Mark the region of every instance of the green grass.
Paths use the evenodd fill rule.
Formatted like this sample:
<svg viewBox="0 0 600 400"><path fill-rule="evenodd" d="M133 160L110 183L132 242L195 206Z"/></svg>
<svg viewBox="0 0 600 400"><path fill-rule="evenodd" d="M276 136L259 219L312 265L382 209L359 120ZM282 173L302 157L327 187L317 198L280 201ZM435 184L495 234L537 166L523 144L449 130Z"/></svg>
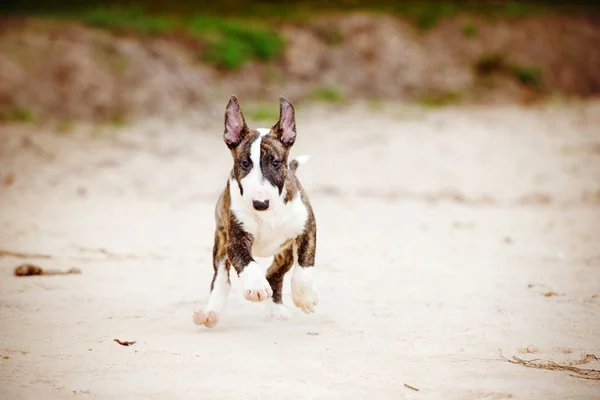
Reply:
<svg viewBox="0 0 600 400"><path fill-rule="evenodd" d="M144 13L142 9L138 6L132 6L124 8L104 8L100 7L91 9L84 12L81 18L84 23L88 25L100 28L123 31L128 31L133 33L151 35L163 35L173 30L176 25L173 17L165 15L151 15Z"/></svg>
<svg viewBox="0 0 600 400"><path fill-rule="evenodd" d="M462 25L462 32L463 36L467 38L472 39L476 38L478 35L478 30L477 26L473 23L469 22Z"/></svg>
<svg viewBox="0 0 600 400"><path fill-rule="evenodd" d="M83 23L96 27L121 32L153 36L172 34L182 34L200 41L204 44L201 57L204 61L224 70L234 70L239 68L249 61L254 60L266 62L275 59L280 55L284 45L283 39L278 32L263 22L197 14L192 16L176 15L158 15L144 11L140 6L129 6L127 7L98 7L84 12L80 17Z"/></svg>
<svg viewBox="0 0 600 400"><path fill-rule="evenodd" d="M368 109L371 111L375 112L379 112L383 110L385 105L384 100L383 100L379 98L373 98L368 100L367 105Z"/></svg>
<svg viewBox="0 0 600 400"><path fill-rule="evenodd" d="M342 32L338 29L333 27L325 26L319 26L314 28L314 33L329 46L335 46L339 45L343 42L345 38Z"/></svg>
<svg viewBox="0 0 600 400"><path fill-rule="evenodd" d="M549 11L553 9L562 10L551 2L546 2L546 4L531 4L531 2L517 1L510 1L505 3L491 2L464 2L445 0L437 1L406 1L398 2L393 7L385 4L394 4L389 2L383 2L384 4L380 11L387 12L391 12L397 16L410 19L421 32L425 32L434 28L442 19L452 17L461 14L469 14L491 16L514 17L536 14ZM467 24L463 29L463 34L469 38L477 37L477 27L471 24ZM372 8L377 9L377 5L373 4Z"/></svg>
<svg viewBox="0 0 600 400"><path fill-rule="evenodd" d="M427 94L419 98L418 101L421 106L428 108L436 108L443 107L454 104L458 103L461 99L461 95L459 93L451 91L442 91L444 92L439 92Z"/></svg>
<svg viewBox="0 0 600 400"><path fill-rule="evenodd" d="M257 122L270 121L274 124L278 121L279 117L279 107L273 107L260 104L256 104L247 108L244 112L245 117L249 120Z"/></svg>
<svg viewBox="0 0 600 400"><path fill-rule="evenodd" d="M433 3L417 4L407 3L406 8L400 7L397 11L397 13L406 15L413 20L417 28L421 31L428 31L434 28L442 18L454 16L457 14L458 10L455 4L451 2L431 2Z"/></svg>
<svg viewBox="0 0 600 400"><path fill-rule="evenodd" d="M511 77L518 81L522 85L530 87L538 91L543 91L543 75L541 69L536 66L527 66L507 61L501 54L487 54L475 61L474 67L476 74L483 77L488 77L494 74L503 74Z"/></svg>
<svg viewBox="0 0 600 400"><path fill-rule="evenodd" d="M313 88L310 94L310 98L315 101L328 102L344 102L344 97L340 90L337 86L330 85L326 86Z"/></svg>
<svg viewBox="0 0 600 400"><path fill-rule="evenodd" d="M117 128L122 128L128 125L129 124L129 120L123 115L119 113L114 113L116 114L110 115L107 119L107 121L112 127Z"/></svg>
<svg viewBox="0 0 600 400"><path fill-rule="evenodd" d="M285 44L274 25L279 21L306 23L315 15L361 11L391 15L412 21L422 33L433 29L442 19L462 14L497 16L520 16L546 12L598 12L599 6L578 0L549 2L517 1L518 0L500 2L436 0L424 1L408 0L399 2L388 0L328 0L299 0L295 2L281 3L264 0L225 0L217 2L201 2L193 0L168 1L164 0L139 0L136 4L115 0L81 0L75 3L67 0L34 0L21 4L12 4L7 14L35 15L57 18L68 15L94 27L143 35L157 36L170 34L190 36L203 43L200 58L222 70L235 70L252 60L265 62L279 58ZM325 28L315 31L327 44L334 46L341 43L345 39L339 30ZM465 24L462 32L468 39L478 36L478 28L472 24Z"/></svg>
<svg viewBox="0 0 600 400"><path fill-rule="evenodd" d="M539 91L542 90L542 73L540 67L530 66L512 65L511 71L514 77L522 84L526 86L530 86Z"/></svg>
<svg viewBox="0 0 600 400"><path fill-rule="evenodd" d="M506 62L503 56L499 54L486 54L477 59L474 64L474 68L476 73L481 76L486 76L490 75L494 73L501 72L506 68Z"/></svg>
<svg viewBox="0 0 600 400"><path fill-rule="evenodd" d="M29 109L24 107L14 106L16 107L8 107L2 111L2 120L9 122L16 122L23 123L30 122L34 120L34 116L33 112Z"/></svg>
<svg viewBox="0 0 600 400"><path fill-rule="evenodd" d="M205 61L225 70L232 70L240 67L250 60L267 61L276 59L281 53L284 44L283 40L276 31L261 23L257 22L233 20L207 16L195 16L185 24L185 29L190 35L203 41L207 44L202 57Z"/></svg>
<svg viewBox="0 0 600 400"><path fill-rule="evenodd" d="M422 27L434 26L440 16L452 15L457 12L475 13L481 15L512 16L521 16L549 11L560 12L597 12L600 8L600 4L586 0L569 0L542 1L522 0L493 1L425 0L405 0L401 1L385 0L300 0L282 3L271 0L233 0L211 1L183 0L137 0L137 4L155 13L165 15L193 15L197 14L216 15L223 17L245 17L303 22L316 14L335 12L370 11L384 13L391 13L416 18ZM132 3L122 0L31 0L20 2L0 2L0 12L9 14L31 15L32 13L50 15L78 14L90 9L120 7Z"/></svg>
<svg viewBox="0 0 600 400"><path fill-rule="evenodd" d="M509 1L504 4L504 13L509 16L523 16L542 13L549 10L549 4L545 6L542 4L533 4L532 2L514 1Z"/></svg>
<svg viewBox="0 0 600 400"><path fill-rule="evenodd" d="M57 126L56 128L58 132L64 135L67 135L73 133L75 128L75 123L73 120L69 119L64 119L59 121Z"/></svg>

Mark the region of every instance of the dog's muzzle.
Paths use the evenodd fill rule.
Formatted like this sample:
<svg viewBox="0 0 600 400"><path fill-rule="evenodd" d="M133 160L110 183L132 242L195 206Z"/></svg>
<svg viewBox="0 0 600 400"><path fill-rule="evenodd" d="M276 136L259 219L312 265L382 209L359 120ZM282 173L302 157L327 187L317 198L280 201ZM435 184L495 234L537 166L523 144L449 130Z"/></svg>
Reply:
<svg viewBox="0 0 600 400"><path fill-rule="evenodd" d="M263 201L253 200L253 208L259 211L263 211L269 208L269 201L268 199Z"/></svg>

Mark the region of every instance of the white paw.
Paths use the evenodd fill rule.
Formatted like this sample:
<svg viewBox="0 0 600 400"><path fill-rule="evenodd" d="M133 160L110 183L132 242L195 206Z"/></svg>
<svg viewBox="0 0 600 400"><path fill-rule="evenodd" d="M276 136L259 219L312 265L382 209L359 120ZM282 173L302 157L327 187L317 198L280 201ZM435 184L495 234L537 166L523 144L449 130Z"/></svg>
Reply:
<svg viewBox="0 0 600 400"><path fill-rule="evenodd" d="M315 309L318 304L318 294L314 286L313 274L314 272L314 267L310 267L304 268L296 265L293 273L291 282L292 290L292 296L294 304L304 312L308 314L315 312Z"/></svg>
<svg viewBox="0 0 600 400"><path fill-rule="evenodd" d="M257 264L253 262L247 265L239 276L241 281L244 292L244 296L248 301L259 302L271 297L272 295L272 290L266 278L264 273Z"/></svg>
<svg viewBox="0 0 600 400"><path fill-rule="evenodd" d="M286 320L290 318L290 314L287 308L282 304L278 304L270 301L266 303L267 305L267 319L276 320Z"/></svg>
<svg viewBox="0 0 600 400"><path fill-rule="evenodd" d="M212 328L216 326L218 322L218 316L217 312L208 309L206 310L198 311L193 314L193 322L198 325L203 325L209 328Z"/></svg>

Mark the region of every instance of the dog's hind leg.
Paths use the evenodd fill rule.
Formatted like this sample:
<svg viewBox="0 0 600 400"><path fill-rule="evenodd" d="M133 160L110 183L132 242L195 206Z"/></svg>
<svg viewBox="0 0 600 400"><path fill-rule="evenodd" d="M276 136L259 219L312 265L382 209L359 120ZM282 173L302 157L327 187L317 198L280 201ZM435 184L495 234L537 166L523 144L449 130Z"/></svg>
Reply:
<svg viewBox="0 0 600 400"><path fill-rule="evenodd" d="M268 317L275 319L286 319L289 317L289 313L282 301L282 293L284 276L291 268L294 261L293 248L290 244L286 249L275 255L273 261L266 274L266 278L270 285L273 293L271 301L267 301L268 313Z"/></svg>
<svg viewBox="0 0 600 400"><path fill-rule="evenodd" d="M221 227L217 227L215 234L215 240L213 248L213 261L214 273L210 288L210 294L207 306L204 310L194 313L193 320L197 325L203 325L209 328L215 327L218 322L219 314L225 310L227 299L231 287L230 276L229 278L230 263L226 255L226 241L225 230Z"/></svg>
<svg viewBox="0 0 600 400"><path fill-rule="evenodd" d="M307 314L313 313L318 303L318 294L315 288L314 280L316 245L316 225L314 217L311 213L307 222L305 230L296 240L293 246L294 250L295 263L291 281L292 297L295 305Z"/></svg>

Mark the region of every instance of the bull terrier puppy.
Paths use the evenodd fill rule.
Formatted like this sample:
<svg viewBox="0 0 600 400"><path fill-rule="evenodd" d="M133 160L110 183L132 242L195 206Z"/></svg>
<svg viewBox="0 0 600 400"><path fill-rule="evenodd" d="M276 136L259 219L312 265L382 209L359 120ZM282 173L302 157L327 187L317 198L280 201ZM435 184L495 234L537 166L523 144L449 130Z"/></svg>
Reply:
<svg viewBox="0 0 600 400"><path fill-rule="evenodd" d="M233 95L226 106L223 138L233 157L233 166L225 187L216 204L215 213L216 226L214 235L213 258L214 275L210 287L210 294L207 306L193 315L194 323L210 328L215 327L225 308L231 285L229 274L231 265L235 269L241 282L245 299L254 302L267 302L271 317L281 319L288 318L288 312L282 302L282 287L285 274L293 267L291 289L294 304L307 314L313 313L318 303L318 294L315 288L314 279L316 243L316 222L310 202L295 173L298 165L305 162L309 157L299 157L288 163L288 156L296 138L295 110L292 104L282 96L280 100L280 118L270 129L251 129L246 123L237 97ZM255 261L255 257L272 257L273 261L265 273Z"/></svg>

